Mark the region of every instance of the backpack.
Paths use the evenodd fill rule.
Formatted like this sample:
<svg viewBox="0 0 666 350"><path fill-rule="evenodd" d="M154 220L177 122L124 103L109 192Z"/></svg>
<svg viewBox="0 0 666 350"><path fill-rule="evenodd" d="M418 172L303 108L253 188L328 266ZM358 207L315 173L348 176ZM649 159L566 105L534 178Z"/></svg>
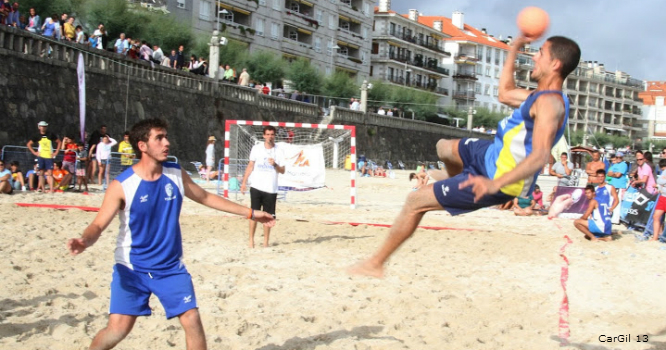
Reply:
<svg viewBox="0 0 666 350"><path fill-rule="evenodd" d="M229 190L234 191L240 191L240 185L238 180L236 177L232 177L229 181Z"/></svg>

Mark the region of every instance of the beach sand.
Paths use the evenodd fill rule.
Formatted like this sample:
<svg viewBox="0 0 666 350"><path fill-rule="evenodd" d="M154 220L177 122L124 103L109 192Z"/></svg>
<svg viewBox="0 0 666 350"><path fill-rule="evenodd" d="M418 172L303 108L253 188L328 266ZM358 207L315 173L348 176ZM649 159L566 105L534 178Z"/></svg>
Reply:
<svg viewBox="0 0 666 350"><path fill-rule="evenodd" d="M248 249L248 220L212 210L186 200L181 218L185 262L192 276L210 349L250 349L273 350L302 349L559 349L559 310L564 295L560 281L563 260L559 254L567 234L572 240L565 253L569 261L570 344L566 349L666 349L666 263L665 245L653 242L635 242L633 235L617 235L614 242L589 242L573 227L572 220L541 217L516 217L511 213L489 208L454 218L444 212L427 213L421 225L447 228L443 230L418 230L389 261L385 280L347 275L345 268L375 251L387 236L389 228L326 224L332 221L392 224L411 188L406 171L396 171L396 178L358 178L358 208L349 209L349 173L341 170L327 172L328 188L310 192L291 192L278 205L278 223L271 233L271 247L260 248L263 239L260 226L255 238L258 248ZM69 256L64 246L68 238L78 237L96 214L92 212L17 207L17 202L90 206L100 206L104 194L97 190L86 197L77 193L50 194L22 193L0 197L0 217L3 239L0 243L0 259L6 263L0 274L4 285L0 290L0 349L84 349L107 321L109 291L118 223L115 219L97 243L78 257ZM116 349L185 349L184 334L177 319L167 320L160 302L151 297L152 316L139 318L133 331ZM631 342L600 342L599 336L631 335ZM553 178L545 177L538 181L549 194ZM232 199L249 206L249 194ZM648 342L637 342L637 335L647 335Z"/></svg>

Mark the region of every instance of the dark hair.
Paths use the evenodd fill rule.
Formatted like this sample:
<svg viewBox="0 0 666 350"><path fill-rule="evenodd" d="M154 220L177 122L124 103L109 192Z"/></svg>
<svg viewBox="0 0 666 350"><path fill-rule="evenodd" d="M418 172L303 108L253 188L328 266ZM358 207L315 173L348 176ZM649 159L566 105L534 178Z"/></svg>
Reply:
<svg viewBox="0 0 666 350"><path fill-rule="evenodd" d="M568 153L566 152L562 152L560 156L562 156L563 155L568 157Z"/></svg>
<svg viewBox="0 0 666 350"><path fill-rule="evenodd" d="M605 169L599 169L596 171L596 175L605 175L606 173Z"/></svg>
<svg viewBox="0 0 666 350"><path fill-rule="evenodd" d="M130 132L129 131L125 131L123 135L125 136L129 136L130 134Z"/></svg>
<svg viewBox="0 0 666 350"><path fill-rule="evenodd" d="M666 167L666 159L661 159L659 162L659 166L660 168L665 167Z"/></svg>
<svg viewBox="0 0 666 350"><path fill-rule="evenodd" d="M10 164L12 166L19 166L19 162L15 160L13 161L11 161Z"/></svg>
<svg viewBox="0 0 666 350"><path fill-rule="evenodd" d="M587 185L585 188L585 190L589 190L593 192L591 193L595 193L595 187L592 185Z"/></svg>
<svg viewBox="0 0 666 350"><path fill-rule="evenodd" d="M133 126L130 132L130 143L133 149L136 150L136 157L140 160L142 153L139 151L138 142L142 141L144 142L148 142L151 130L154 129L168 129L168 123L164 120L157 118L153 118L140 121Z"/></svg>
<svg viewBox="0 0 666 350"><path fill-rule="evenodd" d="M565 78L579 65L581 54L580 48L576 42L568 38L561 36L554 36L547 39L547 42L551 42L551 58L559 60L562 64L562 68L559 75L563 78Z"/></svg>
<svg viewBox="0 0 666 350"><path fill-rule="evenodd" d="M76 30L80 29L83 30L82 26L81 25L77 25L75 28Z"/></svg>
<svg viewBox="0 0 666 350"><path fill-rule="evenodd" d="M270 125L265 125L267 126L264 126L263 130L263 134L265 134L267 130L268 132L269 130L274 132L275 133L276 133L276 129L275 127Z"/></svg>
<svg viewBox="0 0 666 350"><path fill-rule="evenodd" d="M56 161L55 160L54 165L56 165L60 168L62 168L62 162L60 161Z"/></svg>
<svg viewBox="0 0 666 350"><path fill-rule="evenodd" d="M104 124L103 123L100 127L101 130L101 128L105 128L108 127Z"/></svg>
<svg viewBox="0 0 666 350"><path fill-rule="evenodd" d="M416 176L416 174L414 173L410 173L409 177L409 181L413 180Z"/></svg>
<svg viewBox="0 0 666 350"><path fill-rule="evenodd" d="M539 189L540 191L540 186L539 185L535 185L535 189Z"/></svg>
<svg viewBox="0 0 666 350"><path fill-rule="evenodd" d="M644 153L644 157L648 163L652 164L653 162L653 156L651 152L649 151L648 151Z"/></svg>

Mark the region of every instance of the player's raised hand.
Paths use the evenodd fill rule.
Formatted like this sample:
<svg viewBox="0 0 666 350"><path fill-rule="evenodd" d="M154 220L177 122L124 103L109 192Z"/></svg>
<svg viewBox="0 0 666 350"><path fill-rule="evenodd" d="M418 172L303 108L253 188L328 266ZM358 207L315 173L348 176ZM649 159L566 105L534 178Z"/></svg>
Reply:
<svg viewBox="0 0 666 350"><path fill-rule="evenodd" d="M499 189L492 180L482 176L475 176L469 175L468 179L460 183L459 188L460 189L466 188L471 186L473 192L475 196L474 201L477 202L485 195L491 195L497 193Z"/></svg>
<svg viewBox="0 0 666 350"><path fill-rule="evenodd" d="M253 220L264 224L265 226L269 227L273 227L276 223L276 221L274 217L270 214L263 211L261 211L255 210L253 216Z"/></svg>

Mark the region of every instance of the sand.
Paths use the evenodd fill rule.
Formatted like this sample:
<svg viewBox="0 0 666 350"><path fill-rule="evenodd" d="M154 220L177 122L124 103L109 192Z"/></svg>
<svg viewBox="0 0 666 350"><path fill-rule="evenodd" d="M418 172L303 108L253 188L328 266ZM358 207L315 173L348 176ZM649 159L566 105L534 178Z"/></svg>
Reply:
<svg viewBox="0 0 666 350"><path fill-rule="evenodd" d="M366 226L330 225L326 221L392 223L410 190L407 172L397 171L397 178L358 178L358 208L349 210L349 172L328 171L328 189L304 193L288 193L286 200L278 202L278 224L273 230L270 248L248 249L247 221L186 201L181 219L186 265L192 274L210 349L259 349L264 350L319 349L559 349L558 324L563 292L559 281L563 260L558 254L567 234L574 242L565 250L569 261L570 349L666 349L666 280L666 251L661 243L635 241L632 235L617 235L614 242L587 242L567 218L549 221L544 217L515 217L512 213L489 209L453 218L444 212L427 213L421 225L450 228L446 230L419 230L389 261L385 280L347 276L344 268L373 252L387 236L388 228ZM99 206L104 194L94 190L88 197L75 193L51 194L23 193L0 197L0 222L4 239L0 242L0 260L5 261L0 292L0 349L84 349L106 323L113 258L118 223L116 218L95 245L78 257L69 256L64 246L68 238L79 236L96 213L16 207L17 202ZM184 335L176 318L168 321L159 300L151 298L152 316L139 318L132 332L116 349L185 349ZM600 342L599 337L631 334L631 342ZM552 178L544 177L539 182L546 194L553 185ZM636 341L637 335L648 335L648 343ZM249 205L249 195L233 199ZM258 231L256 242L259 247L263 238Z"/></svg>

